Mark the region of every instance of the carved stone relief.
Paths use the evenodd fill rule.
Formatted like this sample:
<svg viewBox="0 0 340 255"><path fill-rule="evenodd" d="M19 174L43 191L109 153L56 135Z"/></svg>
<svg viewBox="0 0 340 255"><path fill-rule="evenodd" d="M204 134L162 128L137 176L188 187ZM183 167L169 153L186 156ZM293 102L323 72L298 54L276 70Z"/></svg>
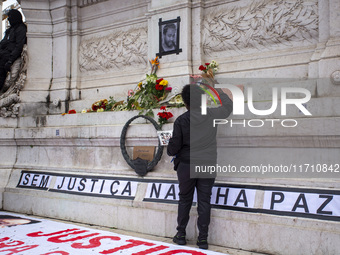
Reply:
<svg viewBox="0 0 340 255"><path fill-rule="evenodd" d="M81 42L79 56L79 67L82 72L89 71L106 71L112 69L122 69L126 67L132 66L137 68L143 66L147 63L147 27L134 27L124 31L121 30L109 35L102 37L95 37Z"/></svg>
<svg viewBox="0 0 340 255"><path fill-rule="evenodd" d="M26 80L27 66L27 45L25 45L20 59L19 57L13 64L4 84L4 88L0 94L0 117L17 117L19 112L20 100L19 94L21 90L24 86Z"/></svg>
<svg viewBox="0 0 340 255"><path fill-rule="evenodd" d="M78 6L79 6L81 7L90 5L95 4L101 2L108 1L106 0L78 0Z"/></svg>
<svg viewBox="0 0 340 255"><path fill-rule="evenodd" d="M203 21L203 50L206 55L211 55L215 52L230 51L242 52L248 49L258 49L256 50L270 49L276 46L291 46L293 42L300 42L313 43L317 42L318 36L318 0L263 0L252 2L248 7L235 7L228 9L216 9L206 15Z"/></svg>

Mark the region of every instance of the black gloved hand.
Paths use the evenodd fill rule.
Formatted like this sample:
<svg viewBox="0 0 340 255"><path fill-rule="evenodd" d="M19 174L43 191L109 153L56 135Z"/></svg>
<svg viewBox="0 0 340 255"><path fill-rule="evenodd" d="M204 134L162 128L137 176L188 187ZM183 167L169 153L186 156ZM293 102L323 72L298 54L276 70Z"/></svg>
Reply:
<svg viewBox="0 0 340 255"><path fill-rule="evenodd" d="M11 61L7 61L4 67L7 72L11 70L11 67L13 63Z"/></svg>

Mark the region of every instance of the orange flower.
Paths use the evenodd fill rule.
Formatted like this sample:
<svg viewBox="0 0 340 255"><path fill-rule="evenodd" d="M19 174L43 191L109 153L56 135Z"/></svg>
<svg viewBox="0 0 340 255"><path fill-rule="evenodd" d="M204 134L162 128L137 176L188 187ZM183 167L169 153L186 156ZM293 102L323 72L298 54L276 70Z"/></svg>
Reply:
<svg viewBox="0 0 340 255"><path fill-rule="evenodd" d="M155 65L158 66L159 65L158 56L154 59L152 59L149 61L153 67Z"/></svg>

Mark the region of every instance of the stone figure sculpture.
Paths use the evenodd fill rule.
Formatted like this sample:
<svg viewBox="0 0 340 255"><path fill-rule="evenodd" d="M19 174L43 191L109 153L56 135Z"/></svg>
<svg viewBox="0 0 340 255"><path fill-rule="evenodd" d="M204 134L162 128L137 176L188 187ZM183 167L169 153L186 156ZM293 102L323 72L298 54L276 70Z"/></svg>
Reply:
<svg viewBox="0 0 340 255"><path fill-rule="evenodd" d="M19 108L18 102L20 101L19 92L23 87L26 76L26 48L24 49L27 42L26 34L27 32L27 27L23 22L22 15L18 10L12 9L7 14L10 27L6 30L4 38L0 43L0 117L6 117L10 116L14 117L17 116Z"/></svg>
<svg viewBox="0 0 340 255"><path fill-rule="evenodd" d="M10 71L7 76L2 90L0 94L0 117L17 117L19 110L20 103L19 105L20 99L19 94L21 90L24 86L26 80L27 66L27 45L25 45L22 52L21 57L16 60L13 64Z"/></svg>

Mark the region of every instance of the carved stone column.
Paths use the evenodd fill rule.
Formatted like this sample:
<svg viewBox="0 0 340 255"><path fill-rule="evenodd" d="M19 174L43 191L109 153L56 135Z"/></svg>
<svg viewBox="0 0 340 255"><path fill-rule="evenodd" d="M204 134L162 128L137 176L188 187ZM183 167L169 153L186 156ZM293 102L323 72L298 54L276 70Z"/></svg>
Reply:
<svg viewBox="0 0 340 255"><path fill-rule="evenodd" d="M28 28L28 47L30 62L28 69L28 81L22 96L22 100L25 105L22 110L22 115L53 114L68 111L68 105L70 100L78 99L79 95L77 90L78 62L79 29L78 26L78 0L69 1L65 0L48 1L36 0L29 0L27 1L22 1L22 8L25 15ZM74 82L70 79L73 77Z"/></svg>
<svg viewBox="0 0 340 255"><path fill-rule="evenodd" d="M52 36L53 28L51 20L50 5L49 1L41 0L29 0L21 2L21 6L26 19L27 28L28 28L27 36L28 48L29 64L27 68L27 74L28 78L24 88L21 92L21 104L19 116L28 116L43 115L48 113L48 102L49 90L53 81L52 72L53 68L52 64L53 58L52 50L53 46L53 41Z"/></svg>
<svg viewBox="0 0 340 255"><path fill-rule="evenodd" d="M340 14L340 5L339 1L335 0L319 0L320 10L320 20L319 24L320 38L320 43L325 44L325 47L320 56L320 59L318 63L318 77L321 78L319 82L317 87L319 96L340 96L340 86L333 82L332 81L333 74L340 71L340 63L339 59L340 55L340 29L339 25L340 19L339 12Z"/></svg>
<svg viewBox="0 0 340 255"><path fill-rule="evenodd" d="M52 49L52 80L50 86L49 102L53 102L60 99L62 110L66 112L69 110L69 102L71 98L71 73L73 62L77 64L73 56L77 57L78 47L73 44L73 32L74 24L77 24L77 3L74 1L61 0L57 1L50 1L50 12L52 25L52 36L53 40ZM49 109L50 113L57 112L61 110L52 106Z"/></svg>
<svg viewBox="0 0 340 255"><path fill-rule="evenodd" d="M195 74L199 73L199 70L196 68L199 66L204 62L204 57L202 43L203 45L203 35L202 31L203 27L204 9L203 6L205 1L201 0L197 0L199 1L193 1L192 10L192 35L191 33L192 41L192 49L191 47L192 55L192 73Z"/></svg>

